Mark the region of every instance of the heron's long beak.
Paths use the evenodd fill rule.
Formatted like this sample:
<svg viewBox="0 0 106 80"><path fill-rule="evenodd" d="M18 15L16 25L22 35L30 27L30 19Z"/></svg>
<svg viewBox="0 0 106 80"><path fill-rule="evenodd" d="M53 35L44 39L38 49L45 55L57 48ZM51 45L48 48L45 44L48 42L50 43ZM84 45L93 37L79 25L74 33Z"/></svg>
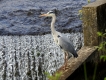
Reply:
<svg viewBox="0 0 106 80"><path fill-rule="evenodd" d="M47 14L41 14L39 17L47 16Z"/></svg>

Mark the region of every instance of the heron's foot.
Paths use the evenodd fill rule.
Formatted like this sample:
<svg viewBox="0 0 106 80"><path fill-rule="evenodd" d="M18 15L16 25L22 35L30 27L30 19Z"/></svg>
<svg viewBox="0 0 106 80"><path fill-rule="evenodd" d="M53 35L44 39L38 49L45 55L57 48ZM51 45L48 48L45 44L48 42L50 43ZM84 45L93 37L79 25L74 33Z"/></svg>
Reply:
<svg viewBox="0 0 106 80"><path fill-rule="evenodd" d="M65 70L69 69L69 66L66 64L63 65L63 70Z"/></svg>

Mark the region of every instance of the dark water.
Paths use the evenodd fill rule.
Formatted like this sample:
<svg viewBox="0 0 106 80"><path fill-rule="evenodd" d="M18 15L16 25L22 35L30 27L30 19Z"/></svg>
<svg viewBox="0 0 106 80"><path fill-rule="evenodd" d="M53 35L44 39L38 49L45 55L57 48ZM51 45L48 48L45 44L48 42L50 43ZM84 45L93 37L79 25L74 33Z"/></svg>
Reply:
<svg viewBox="0 0 106 80"><path fill-rule="evenodd" d="M81 20L79 19L78 10L82 8L82 6L83 6L87 4L87 0L48 0L50 1L46 0L1 0L0 3L0 35L20 35L33 34L33 35L37 34L41 34L50 33L50 23L51 19L45 18L39 18L39 16L40 14L48 11L54 9L56 9L57 13L57 19L56 26L57 30L64 32L68 31L69 32L73 31L77 31L77 32L82 30L81 27ZM93 0L90 2L95 1Z"/></svg>

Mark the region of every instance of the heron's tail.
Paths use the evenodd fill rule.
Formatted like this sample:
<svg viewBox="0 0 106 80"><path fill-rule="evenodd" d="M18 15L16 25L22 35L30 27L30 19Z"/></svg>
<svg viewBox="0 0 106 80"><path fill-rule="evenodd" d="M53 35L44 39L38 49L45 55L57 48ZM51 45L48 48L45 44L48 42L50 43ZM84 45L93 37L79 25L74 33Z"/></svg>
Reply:
<svg viewBox="0 0 106 80"><path fill-rule="evenodd" d="M77 52L74 50L74 52L72 53L74 57L75 58L79 57L78 56Z"/></svg>
<svg viewBox="0 0 106 80"><path fill-rule="evenodd" d="M76 59L78 56L77 52L73 54Z"/></svg>
<svg viewBox="0 0 106 80"><path fill-rule="evenodd" d="M68 56L69 54L68 59L72 57L73 54L74 58L77 58L78 56L77 52L75 50L73 53L69 53Z"/></svg>

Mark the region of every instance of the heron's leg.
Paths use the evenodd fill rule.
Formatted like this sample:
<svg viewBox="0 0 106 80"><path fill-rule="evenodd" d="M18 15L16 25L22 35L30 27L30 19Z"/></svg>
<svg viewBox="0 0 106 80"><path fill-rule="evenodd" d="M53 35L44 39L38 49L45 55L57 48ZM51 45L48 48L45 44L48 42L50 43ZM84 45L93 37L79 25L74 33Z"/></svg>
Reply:
<svg viewBox="0 0 106 80"><path fill-rule="evenodd" d="M66 51L65 54L65 68L66 66L67 58Z"/></svg>
<svg viewBox="0 0 106 80"><path fill-rule="evenodd" d="M65 66L67 66L68 57L68 53L66 51L65 53L66 57Z"/></svg>
<svg viewBox="0 0 106 80"><path fill-rule="evenodd" d="M68 54L65 50L64 53L64 64L63 69L65 70L67 67L67 63L68 59L67 61L68 55Z"/></svg>
<svg viewBox="0 0 106 80"><path fill-rule="evenodd" d="M64 51L64 66L66 62L66 53Z"/></svg>
<svg viewBox="0 0 106 80"><path fill-rule="evenodd" d="M65 57L64 55L64 71L66 69L67 63L67 54L64 50Z"/></svg>

